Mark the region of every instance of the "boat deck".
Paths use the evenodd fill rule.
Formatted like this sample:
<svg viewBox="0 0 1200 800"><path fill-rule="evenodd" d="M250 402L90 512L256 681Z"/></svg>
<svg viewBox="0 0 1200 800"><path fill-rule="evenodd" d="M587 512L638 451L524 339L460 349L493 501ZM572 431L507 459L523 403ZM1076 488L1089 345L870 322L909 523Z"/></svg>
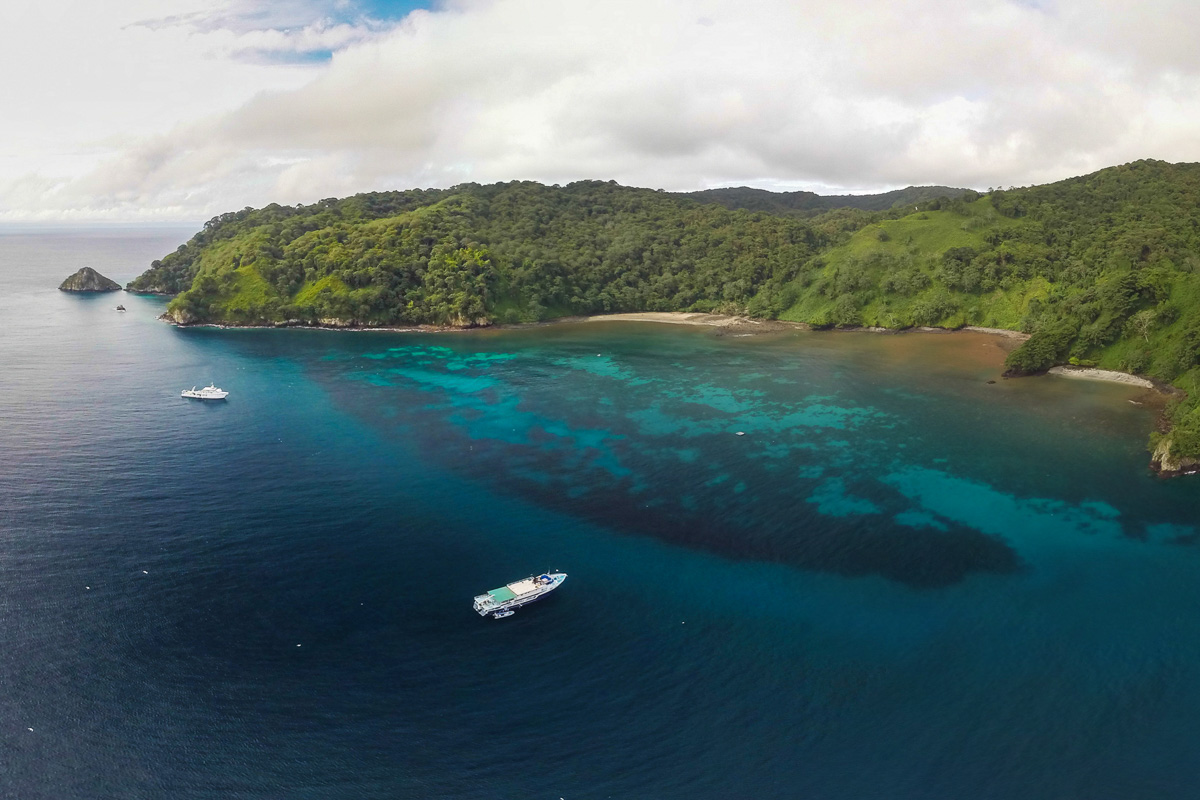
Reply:
<svg viewBox="0 0 1200 800"><path fill-rule="evenodd" d="M500 604L516 598L516 595L507 585L502 587L488 591L487 593L495 603Z"/></svg>
<svg viewBox="0 0 1200 800"><path fill-rule="evenodd" d="M511 608L517 608L540 598L558 586L567 575L556 573L552 575L545 574L536 578L526 578L489 591L474 598L474 609L482 615Z"/></svg>

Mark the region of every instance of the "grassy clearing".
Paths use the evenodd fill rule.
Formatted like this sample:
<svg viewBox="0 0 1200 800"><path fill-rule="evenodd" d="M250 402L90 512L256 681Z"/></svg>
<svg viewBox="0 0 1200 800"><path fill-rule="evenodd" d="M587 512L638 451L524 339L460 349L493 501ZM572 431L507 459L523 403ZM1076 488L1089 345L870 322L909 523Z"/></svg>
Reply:
<svg viewBox="0 0 1200 800"><path fill-rule="evenodd" d="M345 283L335 276L326 276L316 281L304 284L291 299L293 305L304 307L314 305L322 294L328 295L349 296L351 291Z"/></svg>
<svg viewBox="0 0 1200 800"><path fill-rule="evenodd" d="M1032 300L1045 296L1048 286L1044 279L1023 280L1010 277L1004 287L982 292L967 290L969 278L958 277L964 285L956 285L943 267L947 252L960 251L967 262L981 254L989 254L978 269L996 271L985 262L989 259L1002 267L1016 256L1004 237L1022 225L1021 221L1000 216L985 197L974 202L957 204L954 210L927 210L872 224L854 233L846 243L826 251L816 258L789 288L796 300L778 315L782 319L819 325L864 325L894 328L927 325L955 328L970 324L1018 329ZM964 264L954 266L961 273Z"/></svg>
<svg viewBox="0 0 1200 800"><path fill-rule="evenodd" d="M965 214L954 211L923 211L893 220L885 220L856 232L844 246L827 251L826 262L832 266L850 257L861 257L880 252L897 255L906 254L915 257L940 257L946 250L956 247L986 248L989 233L1019 226L1019 221L1000 216L985 197L972 203L964 205Z"/></svg>

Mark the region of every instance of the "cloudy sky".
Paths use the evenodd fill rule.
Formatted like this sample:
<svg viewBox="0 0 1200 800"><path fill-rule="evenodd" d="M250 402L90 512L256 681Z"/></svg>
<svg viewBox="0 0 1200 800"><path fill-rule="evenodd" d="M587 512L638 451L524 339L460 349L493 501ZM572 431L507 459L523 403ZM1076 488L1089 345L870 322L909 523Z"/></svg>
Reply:
<svg viewBox="0 0 1200 800"><path fill-rule="evenodd" d="M198 220L247 205L306 202L366 190L524 179L555 183L590 177L675 190L731 185L858 192L934 183L982 188L1044 182L1139 158L1200 161L1200 4L1190 0L1036 0L517 0L102 0L11 0L0 15L0 222Z"/></svg>

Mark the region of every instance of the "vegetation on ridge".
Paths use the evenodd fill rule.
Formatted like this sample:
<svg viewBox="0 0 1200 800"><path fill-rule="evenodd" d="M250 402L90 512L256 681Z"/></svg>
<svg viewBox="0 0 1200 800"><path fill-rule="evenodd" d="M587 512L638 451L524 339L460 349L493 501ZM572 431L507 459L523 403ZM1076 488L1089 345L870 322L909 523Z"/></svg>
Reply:
<svg viewBox="0 0 1200 800"><path fill-rule="evenodd" d="M698 191L678 195L707 203L716 203L732 210L762 211L774 214L810 218L834 209L849 208L867 211L888 211L895 207L910 208L939 198L954 199L966 194L971 190L940 186L916 186L877 194L824 196L805 191L787 192L775 192L747 187L723 188Z"/></svg>
<svg viewBox="0 0 1200 800"><path fill-rule="evenodd" d="M1023 330L1032 335L1007 361L1011 374L1027 374L1067 361L1138 373L1174 383L1189 394L1171 409L1173 454L1200 455L1200 165L1141 161L1044 186L947 196L879 212L843 207L801 219L795 208L770 213L706 204L687 197L593 181L552 188L528 182L360 195L301 207L270 206L221 216L131 284L130 289L180 293L170 307L178 319L235 323L476 324L541 320L569 314L645 310L723 311L802 321L818 326L957 327L968 324ZM726 205L759 203L730 189Z"/></svg>

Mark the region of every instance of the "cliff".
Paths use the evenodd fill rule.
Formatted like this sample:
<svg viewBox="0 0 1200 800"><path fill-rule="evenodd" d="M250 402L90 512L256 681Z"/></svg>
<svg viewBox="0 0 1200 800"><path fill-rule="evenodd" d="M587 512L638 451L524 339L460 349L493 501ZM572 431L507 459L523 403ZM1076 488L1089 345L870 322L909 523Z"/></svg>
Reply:
<svg viewBox="0 0 1200 800"><path fill-rule="evenodd" d="M1176 455L1173 451L1173 443L1170 435L1159 440L1153 451L1151 466L1158 474L1164 477L1169 477L1200 472L1200 458Z"/></svg>

